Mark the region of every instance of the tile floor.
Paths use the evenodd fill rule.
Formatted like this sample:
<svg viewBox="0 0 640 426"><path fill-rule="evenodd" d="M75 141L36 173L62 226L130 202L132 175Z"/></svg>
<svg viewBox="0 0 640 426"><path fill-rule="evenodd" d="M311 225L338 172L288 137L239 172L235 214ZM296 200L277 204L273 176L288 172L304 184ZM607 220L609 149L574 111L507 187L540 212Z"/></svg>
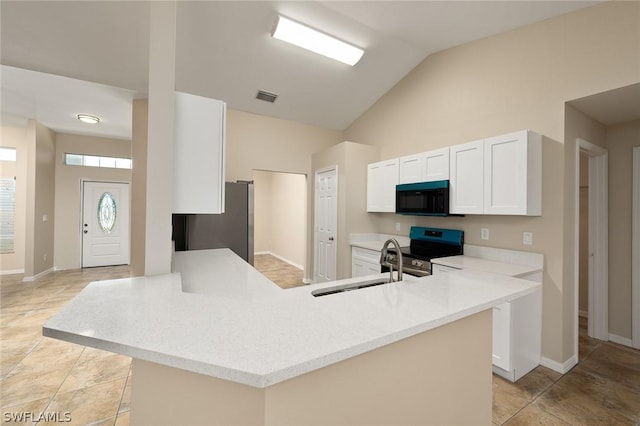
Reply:
<svg viewBox="0 0 640 426"><path fill-rule="evenodd" d="M303 271L269 254L254 255L254 267L260 272L275 283L282 288L291 288L303 285Z"/></svg>
<svg viewBox="0 0 640 426"><path fill-rule="evenodd" d="M127 266L54 272L32 283L21 283L22 275L6 276L0 278L0 350L1 354L0 403L3 424L33 424L33 422L9 422L7 415L25 413L58 414L61 420L69 413L72 425L128 425L131 373L130 358L41 336L42 324L91 281L126 277L130 274ZM580 364L563 376L544 367L539 367L514 384L494 375L493 380L493 425L640 425L640 351L611 343L588 338L584 327L580 329ZM301 271L291 267L301 277L282 279L283 287L298 285L302 278ZM265 272L276 273L275 262L269 259L258 259L256 267L266 262ZM40 425L56 423L40 421Z"/></svg>

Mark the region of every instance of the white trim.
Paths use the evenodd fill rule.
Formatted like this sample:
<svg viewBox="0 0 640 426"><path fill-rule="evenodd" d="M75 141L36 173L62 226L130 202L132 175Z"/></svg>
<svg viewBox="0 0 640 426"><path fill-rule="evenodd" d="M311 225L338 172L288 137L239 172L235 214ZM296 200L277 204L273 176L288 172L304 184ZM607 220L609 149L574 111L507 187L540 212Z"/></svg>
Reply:
<svg viewBox="0 0 640 426"><path fill-rule="evenodd" d="M577 353L563 363L560 363L549 358L543 357L541 359L540 365L545 366L543 367L549 368L561 374L565 374L578 364Z"/></svg>
<svg viewBox="0 0 640 426"><path fill-rule="evenodd" d="M632 341L631 339L620 336L613 334L609 333L609 338L608 340L614 343L630 347L632 347Z"/></svg>
<svg viewBox="0 0 640 426"><path fill-rule="evenodd" d="M590 256L589 279L589 303L588 332L589 336L604 340L608 340L608 190L608 150L578 138L576 140L574 186L574 217L578 219L580 206L579 200L580 192L580 152L589 155L589 252ZM579 220L575 219L574 224L574 314L575 321L574 328L574 355L577 363L579 332L579 255ZM607 226L597 226L603 223Z"/></svg>
<svg viewBox="0 0 640 426"><path fill-rule="evenodd" d="M591 336L604 341L608 335L608 210L608 172L607 167L608 157L606 153L589 159L589 252L592 259L589 270L590 277L589 284L589 312L593 314L589 317Z"/></svg>
<svg viewBox="0 0 640 426"><path fill-rule="evenodd" d="M640 147L633 147L633 172L632 195L632 290L632 347L640 350Z"/></svg>
<svg viewBox="0 0 640 426"><path fill-rule="evenodd" d="M23 274L24 273L24 269L16 269L14 270L6 270L0 271L0 276L9 275L19 274Z"/></svg>
<svg viewBox="0 0 640 426"><path fill-rule="evenodd" d="M254 252L254 256L257 255L267 255L272 253L269 251L261 251L259 252Z"/></svg>
<svg viewBox="0 0 640 426"><path fill-rule="evenodd" d="M25 276L22 281L23 282L32 282L41 278L45 276L54 271L53 267L50 268L37 274L33 276Z"/></svg>

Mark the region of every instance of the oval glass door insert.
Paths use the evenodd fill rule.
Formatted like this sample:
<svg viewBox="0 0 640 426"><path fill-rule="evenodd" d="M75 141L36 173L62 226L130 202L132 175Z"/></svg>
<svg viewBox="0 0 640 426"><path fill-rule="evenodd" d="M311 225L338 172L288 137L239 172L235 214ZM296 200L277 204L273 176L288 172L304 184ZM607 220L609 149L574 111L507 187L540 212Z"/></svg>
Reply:
<svg viewBox="0 0 640 426"><path fill-rule="evenodd" d="M112 194L108 192L104 192L100 198L98 205L97 214L99 227L105 234L109 234L113 229L115 225L116 219L116 203L114 198Z"/></svg>

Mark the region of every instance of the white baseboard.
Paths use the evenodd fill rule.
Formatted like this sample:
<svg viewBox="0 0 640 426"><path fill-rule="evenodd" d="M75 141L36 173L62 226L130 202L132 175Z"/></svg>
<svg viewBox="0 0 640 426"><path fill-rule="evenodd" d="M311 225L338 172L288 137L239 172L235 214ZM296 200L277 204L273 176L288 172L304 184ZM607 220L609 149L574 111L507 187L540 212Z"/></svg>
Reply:
<svg viewBox="0 0 640 426"><path fill-rule="evenodd" d="M628 338L626 338L613 334L609 333L609 341L622 345L627 346L632 348L633 346L632 339Z"/></svg>
<svg viewBox="0 0 640 426"><path fill-rule="evenodd" d="M271 252L267 251L261 251L259 252L254 252L254 255L262 255L271 254Z"/></svg>
<svg viewBox="0 0 640 426"><path fill-rule="evenodd" d="M24 273L24 269L16 269L14 270L6 270L0 271L0 276L9 275L19 274L23 274Z"/></svg>
<svg viewBox="0 0 640 426"><path fill-rule="evenodd" d="M53 267L50 268L37 274L33 276L28 276L30 277L25 276L22 281L25 282L32 282L45 276L50 273L54 271Z"/></svg>
<svg viewBox="0 0 640 426"><path fill-rule="evenodd" d="M297 269L304 270L304 267L277 254L269 251L265 252L255 252L254 255L263 254L267 254L272 256L288 264L297 268Z"/></svg>
<svg viewBox="0 0 640 426"><path fill-rule="evenodd" d="M567 360L563 363L560 363L551 359L544 357L541 358L541 365L562 374L565 374L571 370L578 363L577 356L578 355L574 355Z"/></svg>

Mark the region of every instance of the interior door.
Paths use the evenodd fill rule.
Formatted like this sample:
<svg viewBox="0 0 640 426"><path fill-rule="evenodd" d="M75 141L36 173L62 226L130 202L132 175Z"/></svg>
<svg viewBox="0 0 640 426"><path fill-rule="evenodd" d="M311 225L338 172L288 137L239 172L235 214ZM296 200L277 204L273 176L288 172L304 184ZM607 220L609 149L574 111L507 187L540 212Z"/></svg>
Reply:
<svg viewBox="0 0 640 426"><path fill-rule="evenodd" d="M129 183L96 182L86 181L83 184L82 259L82 267L90 267L129 264L130 258L130 238L129 223L130 219L129 202Z"/></svg>
<svg viewBox="0 0 640 426"><path fill-rule="evenodd" d="M337 165L333 167L316 171L315 179L315 244L314 283L329 281L336 280L336 260L337 252L336 248L337 220Z"/></svg>

